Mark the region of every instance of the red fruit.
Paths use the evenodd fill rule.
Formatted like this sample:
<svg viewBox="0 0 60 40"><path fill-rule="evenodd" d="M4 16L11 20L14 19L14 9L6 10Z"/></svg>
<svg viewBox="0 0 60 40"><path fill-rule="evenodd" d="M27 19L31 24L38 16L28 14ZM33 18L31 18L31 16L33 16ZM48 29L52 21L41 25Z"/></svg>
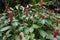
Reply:
<svg viewBox="0 0 60 40"><path fill-rule="evenodd" d="M28 10L25 6L24 9L25 13L26 11L26 16L28 16Z"/></svg>
<svg viewBox="0 0 60 40"><path fill-rule="evenodd" d="M13 16L12 12L9 13L10 23L12 23L13 17Z"/></svg>
<svg viewBox="0 0 60 40"><path fill-rule="evenodd" d="M56 26L58 26L59 22L60 21L56 20Z"/></svg>
<svg viewBox="0 0 60 40"><path fill-rule="evenodd" d="M43 2L43 0L40 0L40 5L42 8Z"/></svg>
<svg viewBox="0 0 60 40"><path fill-rule="evenodd" d="M56 39L57 35L57 32L55 28L54 32L54 36Z"/></svg>
<svg viewBox="0 0 60 40"><path fill-rule="evenodd" d="M6 13L9 9L8 5L5 6L6 11Z"/></svg>
<svg viewBox="0 0 60 40"><path fill-rule="evenodd" d="M42 19L45 19L45 16L42 16Z"/></svg>
<svg viewBox="0 0 60 40"><path fill-rule="evenodd" d="M19 35L20 40L22 40L23 37L21 32Z"/></svg>

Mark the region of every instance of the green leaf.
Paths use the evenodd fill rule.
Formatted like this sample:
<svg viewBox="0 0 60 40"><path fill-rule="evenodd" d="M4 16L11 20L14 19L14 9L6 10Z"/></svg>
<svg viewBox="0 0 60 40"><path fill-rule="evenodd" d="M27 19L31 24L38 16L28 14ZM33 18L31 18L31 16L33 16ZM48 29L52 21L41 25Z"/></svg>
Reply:
<svg viewBox="0 0 60 40"><path fill-rule="evenodd" d="M31 34L31 39L33 40L35 35L33 34Z"/></svg>
<svg viewBox="0 0 60 40"><path fill-rule="evenodd" d="M49 34L45 37L48 39L53 39L54 38L52 34Z"/></svg>
<svg viewBox="0 0 60 40"><path fill-rule="evenodd" d="M15 40L20 40L17 34L15 37Z"/></svg>
<svg viewBox="0 0 60 40"><path fill-rule="evenodd" d="M38 27L39 29L39 26L35 24L34 23L32 27L37 29Z"/></svg>
<svg viewBox="0 0 60 40"><path fill-rule="evenodd" d="M60 40L60 36L57 36L57 40Z"/></svg>
<svg viewBox="0 0 60 40"><path fill-rule="evenodd" d="M18 22L14 22L13 24L12 22L12 26L17 27L19 23Z"/></svg>
<svg viewBox="0 0 60 40"><path fill-rule="evenodd" d="M39 32L42 37L44 38L48 35L45 31L41 30Z"/></svg>
<svg viewBox="0 0 60 40"><path fill-rule="evenodd" d="M9 29L10 29L11 26L7 26L7 27L2 28L0 31L5 31Z"/></svg>
<svg viewBox="0 0 60 40"><path fill-rule="evenodd" d="M2 37L2 32L0 32L0 37Z"/></svg>

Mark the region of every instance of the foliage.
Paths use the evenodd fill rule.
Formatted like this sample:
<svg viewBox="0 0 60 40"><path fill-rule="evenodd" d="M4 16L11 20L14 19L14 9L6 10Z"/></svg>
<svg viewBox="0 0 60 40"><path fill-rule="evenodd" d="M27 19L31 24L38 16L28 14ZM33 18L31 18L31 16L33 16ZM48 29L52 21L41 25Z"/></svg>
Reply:
<svg viewBox="0 0 60 40"><path fill-rule="evenodd" d="M43 5L42 7L39 6L39 4L34 4L35 5L29 6L26 8L20 5L20 4L17 4L14 8L9 7L9 10L6 12L6 9L4 13L0 14L0 40L20 40L22 38L22 40L35 40L36 39L36 40L54 40L54 39L60 40L60 36L59 35L60 35L60 15L53 12L53 10L50 10L46 8ZM58 34L56 38L54 37L54 33L53 33L55 28L57 30ZM12 19L12 22L10 22L10 16L9 15L10 15L10 12L12 12L12 14L11 15L13 15L13 17L12 18L14 18ZM58 20L58 23L57 22L58 26L56 25L56 20ZM20 35L22 35L21 37ZM21 33L23 33L21 34ZM23 38L22 38L23 37Z"/></svg>

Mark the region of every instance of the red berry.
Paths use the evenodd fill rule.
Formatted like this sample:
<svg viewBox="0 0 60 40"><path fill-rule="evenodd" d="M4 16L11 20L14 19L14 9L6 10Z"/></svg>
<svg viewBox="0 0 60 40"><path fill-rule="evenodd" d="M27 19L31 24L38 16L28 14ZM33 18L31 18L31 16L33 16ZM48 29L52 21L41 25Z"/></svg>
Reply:
<svg viewBox="0 0 60 40"><path fill-rule="evenodd" d="M42 19L45 19L45 16L42 16Z"/></svg>
<svg viewBox="0 0 60 40"><path fill-rule="evenodd" d="M13 15L11 11L9 14L10 22L11 23L13 19Z"/></svg>
<svg viewBox="0 0 60 40"><path fill-rule="evenodd" d="M54 32L54 36L56 39L57 35L57 32L55 28Z"/></svg>
<svg viewBox="0 0 60 40"><path fill-rule="evenodd" d="M56 20L56 26L58 26L59 22L60 21Z"/></svg>

